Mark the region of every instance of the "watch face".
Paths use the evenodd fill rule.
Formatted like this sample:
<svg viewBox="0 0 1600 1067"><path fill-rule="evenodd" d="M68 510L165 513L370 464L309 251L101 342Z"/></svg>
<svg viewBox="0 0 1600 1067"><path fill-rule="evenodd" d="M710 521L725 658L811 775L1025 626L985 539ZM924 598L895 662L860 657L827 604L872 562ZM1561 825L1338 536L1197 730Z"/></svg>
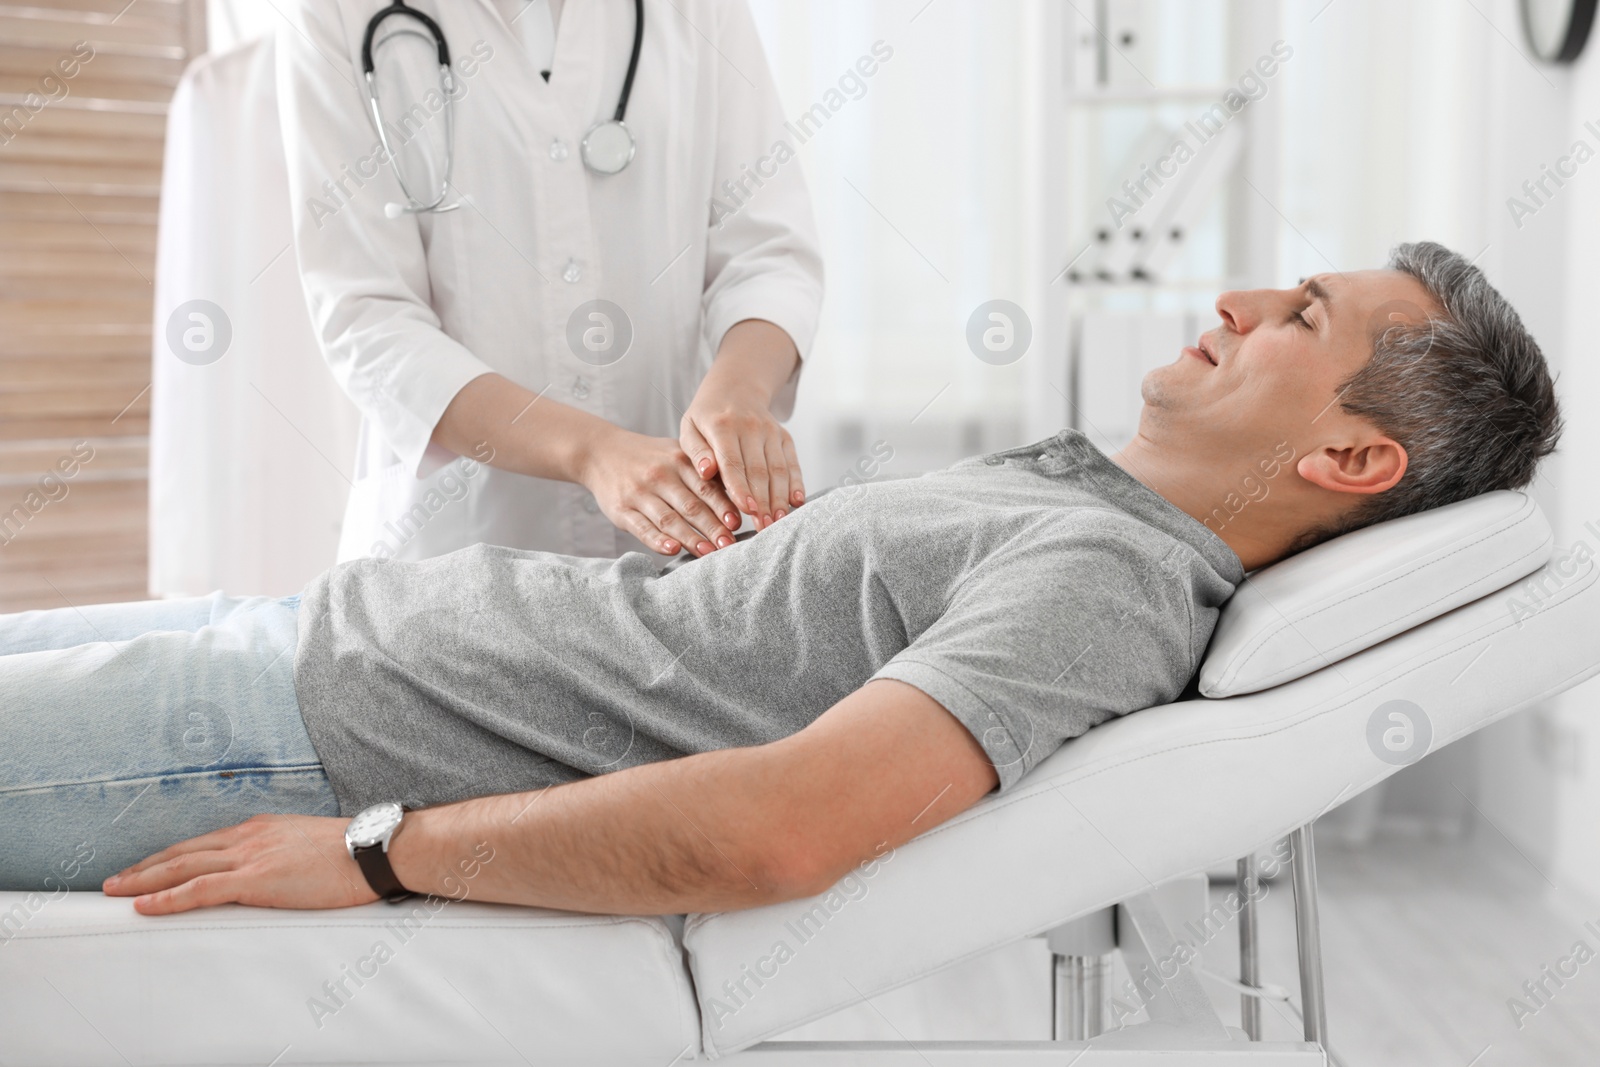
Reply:
<svg viewBox="0 0 1600 1067"><path fill-rule="evenodd" d="M398 802L383 802L363 810L352 819L346 830L346 840L351 848L367 847L379 843L398 826L403 816L403 809Z"/></svg>

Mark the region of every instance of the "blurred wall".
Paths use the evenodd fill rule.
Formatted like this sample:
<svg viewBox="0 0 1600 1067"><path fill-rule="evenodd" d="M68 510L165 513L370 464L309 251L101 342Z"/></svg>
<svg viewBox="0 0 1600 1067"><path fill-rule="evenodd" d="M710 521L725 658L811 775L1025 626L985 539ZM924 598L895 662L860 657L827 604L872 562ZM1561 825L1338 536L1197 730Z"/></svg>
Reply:
<svg viewBox="0 0 1600 1067"><path fill-rule="evenodd" d="M1600 159L1592 159L1524 229L1540 224L1565 236L1565 279L1559 287L1566 344L1559 387L1566 405L1567 426L1556 477L1562 493L1557 543L1564 548L1600 554L1600 482L1594 471L1600 456L1600 364L1595 357L1593 309L1600 282ZM1600 902L1600 708L1600 682L1592 682L1555 700L1552 714L1526 735L1537 765L1550 778L1556 799L1551 836L1554 854L1553 877L1559 887L1576 886L1593 902ZM1570 102L1561 129L1541 142L1537 154L1526 157L1518 182L1531 176L1539 161L1552 164L1579 139L1600 153L1600 36L1598 32L1565 83ZM1539 277L1559 276L1546 265L1538 266Z"/></svg>

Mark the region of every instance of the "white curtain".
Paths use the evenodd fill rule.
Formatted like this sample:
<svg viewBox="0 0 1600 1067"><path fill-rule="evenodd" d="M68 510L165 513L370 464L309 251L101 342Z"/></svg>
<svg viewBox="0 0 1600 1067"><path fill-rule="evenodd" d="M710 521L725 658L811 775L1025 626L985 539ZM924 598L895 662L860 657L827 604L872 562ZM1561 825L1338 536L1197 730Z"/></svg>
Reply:
<svg viewBox="0 0 1600 1067"><path fill-rule="evenodd" d="M271 37L257 38L239 47L202 58L187 70L175 94L169 118L159 227L152 372L150 589L157 596L202 595L218 588L237 594L287 595L333 563L355 446L356 414L322 361L307 315L291 242L287 186L275 101ZM190 324L184 304L205 300L221 311L204 311L217 335L232 334L226 350L212 362L192 351L182 360L169 341L169 321L179 312L178 337Z"/></svg>

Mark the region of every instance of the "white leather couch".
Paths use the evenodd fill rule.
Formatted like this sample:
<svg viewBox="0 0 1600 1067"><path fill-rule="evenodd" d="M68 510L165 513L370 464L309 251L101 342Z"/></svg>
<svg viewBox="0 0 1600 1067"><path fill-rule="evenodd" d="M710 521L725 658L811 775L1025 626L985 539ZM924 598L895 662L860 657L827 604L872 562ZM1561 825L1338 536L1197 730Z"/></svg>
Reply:
<svg viewBox="0 0 1600 1067"><path fill-rule="evenodd" d="M764 1063L1012 1062L1000 1053L900 1048L899 1057L815 1054L758 1044L809 1020L1262 847L1389 775L1405 763L1600 671L1600 597L1593 565L1553 554L1549 525L1522 493L1497 493L1344 537L1253 575L1226 608L1201 674L1204 698L1151 709L1099 726L1046 759L1008 796L992 797L894 852L852 891L730 914L612 918L472 903L301 913L227 907L163 918L135 917L127 901L81 892L58 898L0 893L0 1064L609 1063L660 1066L704 1056ZM1408 755L1384 748L1391 710L1402 709L1422 748Z"/></svg>

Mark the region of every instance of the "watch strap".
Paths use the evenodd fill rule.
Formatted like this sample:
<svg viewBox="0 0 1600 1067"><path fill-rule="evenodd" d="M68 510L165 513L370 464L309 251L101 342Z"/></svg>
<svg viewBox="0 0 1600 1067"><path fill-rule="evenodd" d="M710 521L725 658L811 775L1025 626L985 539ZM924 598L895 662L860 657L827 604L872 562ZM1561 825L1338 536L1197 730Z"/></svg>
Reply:
<svg viewBox="0 0 1600 1067"><path fill-rule="evenodd" d="M392 903L408 898L414 894L402 886L391 865L387 853L382 844L354 848L353 855L369 885L380 897Z"/></svg>

